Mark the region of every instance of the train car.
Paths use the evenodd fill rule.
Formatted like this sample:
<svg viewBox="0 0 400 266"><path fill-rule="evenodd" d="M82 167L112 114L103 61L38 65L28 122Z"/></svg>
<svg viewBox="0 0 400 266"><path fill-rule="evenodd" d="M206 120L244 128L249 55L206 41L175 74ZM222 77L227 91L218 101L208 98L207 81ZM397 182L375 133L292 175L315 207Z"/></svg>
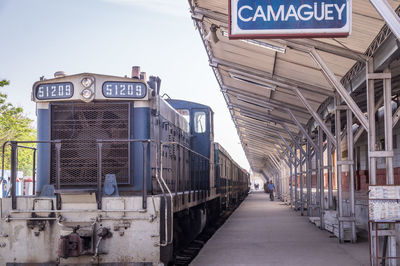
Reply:
<svg viewBox="0 0 400 266"><path fill-rule="evenodd" d="M231 157L225 149L218 143L214 143L215 155L215 160L214 162L216 166L215 177L217 188L218 193L220 196L222 209L227 209L231 206L236 206L236 204L246 197L249 190L250 182L250 176L248 172L240 167Z"/></svg>
<svg viewBox="0 0 400 266"><path fill-rule="evenodd" d="M56 72L55 78L40 80L33 85L32 98L37 107L37 174L35 196L17 196L15 187L18 156L18 148L22 142L11 141L4 144L11 147L11 181L10 197L1 198L0 243L0 264L37 265L160 265L173 263L174 252L195 238L207 224L220 214L221 196L214 173L213 111L207 106L182 100L164 100L159 95L161 79L151 76L148 81L145 74L134 66L131 78L85 73L68 76L61 72ZM233 162L229 178L233 198L245 194L244 179L247 175Z"/></svg>

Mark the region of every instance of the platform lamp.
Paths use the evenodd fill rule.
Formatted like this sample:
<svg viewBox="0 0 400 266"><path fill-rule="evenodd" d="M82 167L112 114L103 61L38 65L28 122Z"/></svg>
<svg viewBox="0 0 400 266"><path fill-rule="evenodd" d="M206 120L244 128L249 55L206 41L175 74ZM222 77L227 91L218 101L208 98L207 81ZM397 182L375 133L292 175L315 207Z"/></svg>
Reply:
<svg viewBox="0 0 400 266"><path fill-rule="evenodd" d="M219 42L219 39L216 33L217 31L220 27L220 26L213 24L211 24L209 33L206 35L205 40L215 43L215 44Z"/></svg>

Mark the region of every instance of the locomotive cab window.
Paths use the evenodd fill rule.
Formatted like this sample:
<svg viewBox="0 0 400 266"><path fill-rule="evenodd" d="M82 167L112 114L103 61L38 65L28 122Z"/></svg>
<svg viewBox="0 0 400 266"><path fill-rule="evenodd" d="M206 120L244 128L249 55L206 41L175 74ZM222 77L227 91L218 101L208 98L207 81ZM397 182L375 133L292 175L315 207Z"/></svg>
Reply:
<svg viewBox="0 0 400 266"><path fill-rule="evenodd" d="M202 133L206 132L206 113L204 112L195 112L194 115L194 129L195 133Z"/></svg>
<svg viewBox="0 0 400 266"><path fill-rule="evenodd" d="M185 119L189 124L190 122L190 113L188 109L177 109L177 110Z"/></svg>

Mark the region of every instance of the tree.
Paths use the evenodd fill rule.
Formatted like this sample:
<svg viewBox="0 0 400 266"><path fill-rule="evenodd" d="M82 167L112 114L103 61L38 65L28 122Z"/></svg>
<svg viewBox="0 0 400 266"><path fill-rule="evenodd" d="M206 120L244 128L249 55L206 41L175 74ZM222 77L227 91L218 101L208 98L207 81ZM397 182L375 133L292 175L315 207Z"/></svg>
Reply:
<svg viewBox="0 0 400 266"><path fill-rule="evenodd" d="M36 132L32 125L32 120L25 115L21 107L16 107L12 104L7 102L7 94L0 92L0 144L2 148L4 142L12 140L36 140ZM32 169L33 155L32 150L28 149L22 149L22 148L18 150L18 170L22 170L24 173L24 175L32 175ZM8 148L5 158L5 169L10 168L10 153ZM5 80L0 80L0 89L7 85L9 85L9 81ZM36 145L27 145L29 144L23 146L30 146L32 147Z"/></svg>

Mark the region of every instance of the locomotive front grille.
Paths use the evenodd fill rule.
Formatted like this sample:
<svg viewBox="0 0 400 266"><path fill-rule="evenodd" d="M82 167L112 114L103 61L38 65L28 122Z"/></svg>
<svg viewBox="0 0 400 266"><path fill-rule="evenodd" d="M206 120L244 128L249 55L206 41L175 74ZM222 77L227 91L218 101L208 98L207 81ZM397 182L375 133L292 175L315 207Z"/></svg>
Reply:
<svg viewBox="0 0 400 266"><path fill-rule="evenodd" d="M97 173L98 169L97 156L97 147L96 140L101 139L129 139L129 103L101 102L88 103L74 102L66 103L55 103L51 105L51 140L62 140L60 156L60 180L61 186L72 186L81 185L93 186L97 184ZM102 165L103 181L106 174L116 174L117 184L129 184L129 144L125 143L104 143L102 147ZM57 166L55 145L52 145L51 154L51 183L55 185L56 181Z"/></svg>

